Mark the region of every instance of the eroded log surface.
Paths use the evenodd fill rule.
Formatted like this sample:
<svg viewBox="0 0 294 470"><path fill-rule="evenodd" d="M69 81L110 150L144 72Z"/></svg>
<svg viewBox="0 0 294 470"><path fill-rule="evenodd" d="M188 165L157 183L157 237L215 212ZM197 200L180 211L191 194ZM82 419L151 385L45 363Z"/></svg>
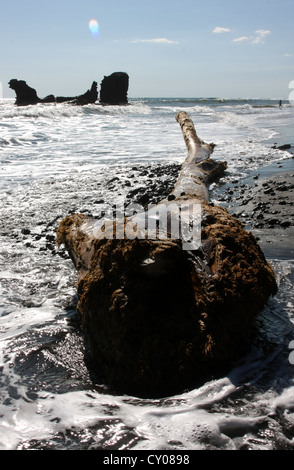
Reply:
<svg viewBox="0 0 294 470"><path fill-rule="evenodd" d="M143 396L160 396L177 393L194 386L206 379L209 373L218 371L243 353L250 342L253 322L271 295L276 293L276 283L273 271L252 234L245 231L243 225L223 208L211 206L208 201L207 183L226 169L225 163L215 163L210 158L214 145L204 143L198 138L192 122L186 113L181 113L176 117L181 126L188 150L188 155L171 196L158 204L179 203L185 201L202 203L201 247L191 251L183 250L183 241L179 239L117 239L99 238L93 228L96 222L83 215L77 214L65 218L58 227L57 240L59 244L64 243L78 271L78 313L94 359L104 371L107 382L118 391Z"/></svg>

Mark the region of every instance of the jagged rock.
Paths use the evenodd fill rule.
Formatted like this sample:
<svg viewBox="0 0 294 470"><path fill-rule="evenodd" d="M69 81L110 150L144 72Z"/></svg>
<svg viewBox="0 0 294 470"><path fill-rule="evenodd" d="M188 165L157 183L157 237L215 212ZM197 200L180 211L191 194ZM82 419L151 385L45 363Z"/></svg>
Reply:
<svg viewBox="0 0 294 470"><path fill-rule="evenodd" d="M19 106L31 105L36 104L40 102L40 99L37 94L36 90L28 86L26 82L23 80L11 79L9 83L9 87L15 91L16 95L16 100L15 104Z"/></svg>
<svg viewBox="0 0 294 470"><path fill-rule="evenodd" d="M24 80L11 79L9 83L10 88L14 90L16 94L16 100L15 104L19 106L33 105L40 103L51 103L58 102L56 103L69 102L75 105L83 105L87 104L94 103L98 100L97 82L93 82L90 90L87 90L87 92L81 95L73 97L57 97L55 98L52 94L42 99L38 97L36 90L28 86Z"/></svg>
<svg viewBox="0 0 294 470"><path fill-rule="evenodd" d="M39 101L42 103L54 103L55 101L55 99L54 95L51 94L49 95Z"/></svg>
<svg viewBox="0 0 294 470"><path fill-rule="evenodd" d="M129 77L127 73L123 72L115 72L109 76L105 76L101 83L100 94L100 104L118 105L127 104L128 100L127 96L129 84Z"/></svg>
<svg viewBox="0 0 294 470"><path fill-rule="evenodd" d="M91 89L87 90L87 92L82 95L79 96L74 99L74 103L72 104L80 105L91 104L95 103L98 99L97 83L95 80L92 84Z"/></svg>
<svg viewBox="0 0 294 470"><path fill-rule="evenodd" d="M97 82L94 81L92 84L91 89L89 90L85 93L79 96L73 97L61 97L63 96L56 97L56 101L57 103L70 102L71 104L80 105L84 105L94 103L98 100Z"/></svg>
<svg viewBox="0 0 294 470"><path fill-rule="evenodd" d="M283 150L287 150L291 149L291 144L282 144L284 145L277 146L275 145L270 148L274 149Z"/></svg>

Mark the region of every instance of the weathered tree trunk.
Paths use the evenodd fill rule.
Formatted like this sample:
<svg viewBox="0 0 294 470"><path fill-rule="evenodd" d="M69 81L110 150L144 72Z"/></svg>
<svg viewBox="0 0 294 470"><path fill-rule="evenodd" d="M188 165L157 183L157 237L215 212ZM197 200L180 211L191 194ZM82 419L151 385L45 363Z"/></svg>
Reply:
<svg viewBox="0 0 294 470"><path fill-rule="evenodd" d="M147 213L142 213L97 227L97 221L83 215L72 215L62 220L57 233L57 242L65 245L78 271L78 312L94 359L104 371L107 382L119 391L145 396L160 396L179 392L204 380L211 371L219 370L243 353L250 342L250 334L255 317L263 308L270 295L274 295L277 289L274 274L252 234L245 231L243 225L224 209L210 205L208 199L207 183L225 170L227 164L214 162L210 158L215 144L206 144L198 138L192 122L186 113L179 113L176 118L181 126L188 150L188 154L172 193ZM183 214L190 213L187 208L201 206L201 229L198 233L198 243L191 243L186 249L181 230L176 237L171 229L174 220L182 221ZM155 229L149 231L149 219L159 219Z"/></svg>

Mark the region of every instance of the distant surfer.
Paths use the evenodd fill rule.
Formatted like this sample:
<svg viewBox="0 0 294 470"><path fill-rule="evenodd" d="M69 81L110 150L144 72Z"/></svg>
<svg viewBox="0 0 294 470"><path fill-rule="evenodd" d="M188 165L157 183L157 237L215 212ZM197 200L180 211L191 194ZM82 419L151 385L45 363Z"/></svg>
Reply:
<svg viewBox="0 0 294 470"><path fill-rule="evenodd" d="M280 100L279 103L279 108L282 108L282 100Z"/></svg>

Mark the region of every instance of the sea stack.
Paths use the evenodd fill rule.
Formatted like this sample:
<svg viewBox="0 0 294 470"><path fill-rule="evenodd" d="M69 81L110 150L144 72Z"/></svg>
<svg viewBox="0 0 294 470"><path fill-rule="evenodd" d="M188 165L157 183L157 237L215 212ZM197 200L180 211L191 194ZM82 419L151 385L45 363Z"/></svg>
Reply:
<svg viewBox="0 0 294 470"><path fill-rule="evenodd" d="M23 80L11 79L9 83L9 87L15 91L16 95L16 100L15 104L19 106L33 105L39 103L40 99L37 94L36 90L27 85L26 81Z"/></svg>
<svg viewBox="0 0 294 470"><path fill-rule="evenodd" d="M16 100L15 105L21 106L34 105L40 103L60 103L67 102L74 105L83 105L92 104L96 102L98 98L97 84L96 80L92 83L91 88L81 95L70 97L65 97L61 96L57 97L51 94L41 99L38 95L35 89L31 88L24 80L11 79L9 83L10 88L14 90L16 94Z"/></svg>
<svg viewBox="0 0 294 470"><path fill-rule="evenodd" d="M127 96L129 84L129 77L127 73L123 72L115 72L108 76L104 76L104 77L101 83L100 96L100 104L117 105L123 105L128 104L128 98Z"/></svg>

